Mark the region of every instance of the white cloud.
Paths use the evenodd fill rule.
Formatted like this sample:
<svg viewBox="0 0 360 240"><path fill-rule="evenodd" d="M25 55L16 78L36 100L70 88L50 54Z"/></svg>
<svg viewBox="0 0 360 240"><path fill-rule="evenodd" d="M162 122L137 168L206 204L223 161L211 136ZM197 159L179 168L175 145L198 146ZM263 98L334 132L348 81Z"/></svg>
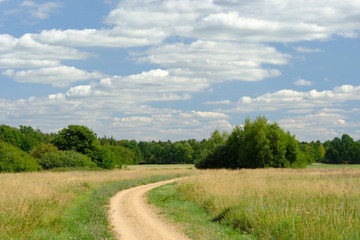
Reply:
<svg viewBox="0 0 360 240"><path fill-rule="evenodd" d="M231 104L231 101L229 100L221 100L217 101L206 101L205 104L212 105L227 105Z"/></svg>
<svg viewBox="0 0 360 240"><path fill-rule="evenodd" d="M100 134L106 134L121 138L152 139L182 139L186 137L201 138L206 138L211 131L217 128L227 130L231 127L226 114L213 111L184 111L166 108L162 109L153 108L145 104L155 101L184 100L191 98L191 93L203 91L209 87L208 83L202 79L195 79L175 76L170 72L163 70L157 69L126 77L111 77L105 78L98 82L94 81L88 85L81 85L69 88L65 93L50 94L47 98L40 98L36 97L18 100L10 100L0 99L0 114L2 122L6 123L39 126L46 131L62 128L69 124L85 124Z"/></svg>
<svg viewBox="0 0 360 240"><path fill-rule="evenodd" d="M158 44L165 38L165 34L161 29L151 28L138 30L128 29L121 27L117 27L110 29L89 29L75 30L77 29L59 30L55 29L42 31L40 34L33 34L32 38L42 43L53 44L65 46L88 47L125 47L144 46Z"/></svg>
<svg viewBox="0 0 360 240"><path fill-rule="evenodd" d="M280 65L287 64L289 56L278 52L275 48L261 44L239 43L217 42L208 42L199 40L190 44L176 43L153 48L147 51L145 56L139 58L139 62L148 62L158 64L184 76L201 77L206 78L214 82L222 82L230 80L257 81L265 78L278 76L281 74L279 70L263 67L264 64Z"/></svg>
<svg viewBox="0 0 360 240"><path fill-rule="evenodd" d="M311 86L312 84L312 82L301 78L298 78L298 80L294 82L295 85L300 86Z"/></svg>
<svg viewBox="0 0 360 240"><path fill-rule="evenodd" d="M49 16L54 9L61 7L61 4L60 4L56 2L48 2L41 4L33 3L35 2L31 1L25 0L27 1L23 1L20 5L20 7L27 8L29 11L31 17L37 19L43 20L49 17Z"/></svg>
<svg viewBox="0 0 360 240"><path fill-rule="evenodd" d="M322 141L329 140L339 136L345 132L346 132L355 137L359 136L352 131L347 131L350 129L356 129L360 126L360 122L348 121L349 116L341 112L327 112L326 109L321 109L316 113L315 113L294 117L281 119L277 122L281 125L280 126L296 134L299 140L304 141L309 141L318 140Z"/></svg>
<svg viewBox="0 0 360 240"><path fill-rule="evenodd" d="M359 28L358 12L360 7L358 2L351 0L340 1L326 0L302 3L290 1L267 1L263 0L242 2L199 0L191 1L187 0L182 2L171 0L153 1L149 0L143 1L127 0L119 3L117 8L111 11L104 22L135 30L143 30L152 27L160 29L169 36L173 35L198 38L204 40L221 40L257 42L291 42L327 39L334 35L353 38Z"/></svg>
<svg viewBox="0 0 360 240"><path fill-rule="evenodd" d="M294 48L297 52L306 53L314 53L321 52L322 50L318 48L311 48L299 46L298 47L294 47Z"/></svg>
<svg viewBox="0 0 360 240"><path fill-rule="evenodd" d="M216 112L208 112L196 111L192 111L192 113L195 117L206 118L214 118L217 119L215 118L225 119L229 117L225 114Z"/></svg>
<svg viewBox="0 0 360 240"><path fill-rule="evenodd" d="M25 34L19 38L16 38L10 35L6 34L0 34L0 68L23 68L46 67L51 67L59 65L61 60L77 60L89 58L90 54L72 48L60 46L55 46L43 43L40 43L34 40L31 34Z"/></svg>
<svg viewBox="0 0 360 240"><path fill-rule="evenodd" d="M46 84L50 84L56 87L64 87L69 85L70 83L85 80L101 78L102 74L95 72L91 73L78 69L74 67L64 66L58 66L56 67L50 67L46 68L34 69L22 71L15 71L11 69L6 70L2 72L2 74L11 78L18 82L37 83Z"/></svg>
<svg viewBox="0 0 360 240"><path fill-rule="evenodd" d="M225 112L243 112L245 113L261 111L280 111L285 109L289 110L304 109L310 109L322 107L323 108L335 106L347 101L360 100L360 86L342 85L343 86L336 87L332 90L317 91L316 89L307 92L303 92L285 89L277 91L273 93L267 93L255 98L247 96L240 97L235 109L228 110Z"/></svg>

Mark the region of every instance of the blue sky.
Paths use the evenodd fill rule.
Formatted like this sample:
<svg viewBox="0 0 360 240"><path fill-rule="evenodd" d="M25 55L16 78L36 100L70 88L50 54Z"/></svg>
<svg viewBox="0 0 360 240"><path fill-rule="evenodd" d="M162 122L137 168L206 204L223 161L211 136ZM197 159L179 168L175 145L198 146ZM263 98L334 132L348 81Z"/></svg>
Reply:
<svg viewBox="0 0 360 240"><path fill-rule="evenodd" d="M360 2L356 0L283 1L267 0L160 0L48 1L0 0L0 123L14 126L29 125L47 132L55 132L71 124L87 125L100 136L112 136L119 139L154 140L176 140L193 138L200 139L207 138L214 129L229 131L236 125L241 125L246 117L266 116L271 122L276 121L284 129L296 135L299 141L328 140L347 132L355 139L360 139L360 39Z"/></svg>

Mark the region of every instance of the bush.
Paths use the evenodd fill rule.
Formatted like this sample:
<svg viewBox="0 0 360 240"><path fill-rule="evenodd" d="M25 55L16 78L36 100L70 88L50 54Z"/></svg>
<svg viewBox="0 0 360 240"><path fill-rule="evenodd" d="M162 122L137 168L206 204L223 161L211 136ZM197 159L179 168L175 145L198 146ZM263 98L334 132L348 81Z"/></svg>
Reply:
<svg viewBox="0 0 360 240"><path fill-rule="evenodd" d="M207 149L207 154L199 161L194 165L198 168L229 168L233 169L244 168L263 168L272 167L276 168L283 167L298 167L303 166L298 163L298 143L294 136L280 128L277 123L268 123L268 120L264 117L258 117L255 121L251 121L248 117L246 120L244 126L236 126L230 135L220 141L215 142L212 147ZM213 136L220 136L220 134L213 134Z"/></svg>
<svg viewBox="0 0 360 240"><path fill-rule="evenodd" d="M42 144L36 147L32 150L30 151L30 155L35 158L37 159L41 159L46 153L54 152L58 152L59 151L56 146L55 146L52 144Z"/></svg>
<svg viewBox="0 0 360 240"><path fill-rule="evenodd" d="M75 151L59 151L55 152L49 152L44 154L39 160L39 164L45 169L49 169L63 167L61 168L72 167L96 167L96 164L90 160L90 158L82 154Z"/></svg>
<svg viewBox="0 0 360 240"><path fill-rule="evenodd" d="M2 142L0 140L0 172L13 172L32 171L36 171L41 170L41 168L37 161L27 153L16 147L8 143Z"/></svg>
<svg viewBox="0 0 360 240"><path fill-rule="evenodd" d="M116 153L107 148L100 145L95 145L95 147L93 151L88 154L92 160L96 163L97 166L106 169L111 169L115 168L115 163Z"/></svg>

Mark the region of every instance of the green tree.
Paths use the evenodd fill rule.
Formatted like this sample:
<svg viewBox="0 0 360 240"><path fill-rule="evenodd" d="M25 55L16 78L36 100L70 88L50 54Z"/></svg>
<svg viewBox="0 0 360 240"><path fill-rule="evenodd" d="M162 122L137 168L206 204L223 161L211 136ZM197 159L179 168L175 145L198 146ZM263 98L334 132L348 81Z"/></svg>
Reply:
<svg viewBox="0 0 360 240"><path fill-rule="evenodd" d="M8 143L0 141L0 172L15 172L32 171L36 171L41 170L41 168L37 161L27 153L23 151L17 147Z"/></svg>
<svg viewBox="0 0 360 240"><path fill-rule="evenodd" d="M186 163L192 163L193 161L192 155L194 151L189 143L185 142L176 142L174 143L170 143L166 145L163 151L162 158L163 158L163 162L161 163L168 163L166 164L173 163L171 164Z"/></svg>
<svg viewBox="0 0 360 240"><path fill-rule="evenodd" d="M39 145L43 142L42 133L38 130L33 129L31 126L24 126L20 125L20 129L19 130L21 134L21 149L24 151L28 152L35 147Z"/></svg>
<svg viewBox="0 0 360 240"><path fill-rule="evenodd" d="M358 161L359 152L358 143L353 140L348 134L343 134L341 138L335 137L332 141L328 141L326 144L327 149L326 150L325 158L325 162L338 164L341 163L357 163Z"/></svg>
<svg viewBox="0 0 360 240"><path fill-rule="evenodd" d="M0 125L0 142L1 140L3 141L11 144L20 148L21 148L21 142L22 142L21 138L21 134L19 130L15 128L11 127L7 125Z"/></svg>
<svg viewBox="0 0 360 240"><path fill-rule="evenodd" d="M68 127L61 130L58 134L51 142L60 150L68 151L73 150L79 152L83 154L88 154L92 153L95 149L96 136L92 130L85 126L77 125L69 125Z"/></svg>
<svg viewBox="0 0 360 240"><path fill-rule="evenodd" d="M218 145L196 164L197 167L202 168L254 168L277 167L299 167L298 160L298 150L296 138L288 132L287 133L279 127L277 123L270 124L265 117L258 117L255 121L251 121L250 118L246 118L244 126L236 126L223 144Z"/></svg>

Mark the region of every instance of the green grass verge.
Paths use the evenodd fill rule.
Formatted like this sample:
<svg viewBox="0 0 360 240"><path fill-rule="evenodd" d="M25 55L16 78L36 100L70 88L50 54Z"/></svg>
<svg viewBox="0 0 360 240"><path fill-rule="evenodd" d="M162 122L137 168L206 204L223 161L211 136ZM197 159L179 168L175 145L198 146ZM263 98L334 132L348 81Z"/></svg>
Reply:
<svg viewBox="0 0 360 240"><path fill-rule="evenodd" d="M192 239L203 240L246 240L255 239L253 236L240 233L240 232L230 227L217 223L199 204L192 202L182 200L182 199L176 188L176 183L168 184L154 189L148 193L150 203L160 208L161 210L161 214L167 218L183 227L183 229L188 236Z"/></svg>
<svg viewBox="0 0 360 240"><path fill-rule="evenodd" d="M140 185L161 181L178 177L184 175L176 174L171 175L156 175L141 179L120 181L107 184L86 194L79 196L74 202L64 213L62 218L54 222L53 226L49 226L45 229L39 229L28 239L45 240L100 240L98 239L107 240L116 239L114 234L109 227L108 216L108 204L111 197L115 195L119 191Z"/></svg>
<svg viewBox="0 0 360 240"><path fill-rule="evenodd" d="M312 164L307 166L307 168L360 168L360 164L332 164L318 163L314 163Z"/></svg>

